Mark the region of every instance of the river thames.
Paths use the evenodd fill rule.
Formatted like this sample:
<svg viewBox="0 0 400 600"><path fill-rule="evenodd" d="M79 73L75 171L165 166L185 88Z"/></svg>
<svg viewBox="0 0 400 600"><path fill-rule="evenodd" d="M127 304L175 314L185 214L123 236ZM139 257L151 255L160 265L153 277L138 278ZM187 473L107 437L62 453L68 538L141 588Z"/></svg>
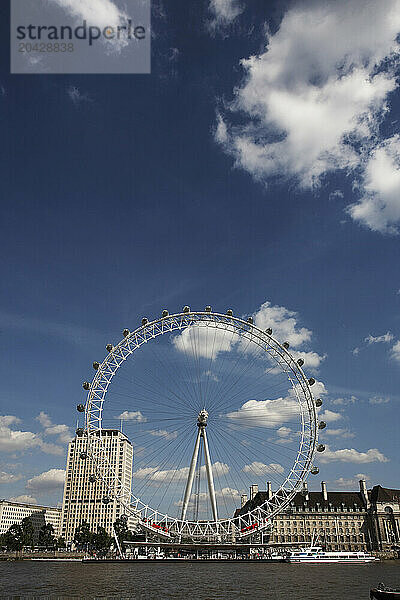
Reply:
<svg viewBox="0 0 400 600"><path fill-rule="evenodd" d="M364 565L305 565L273 564L257 562L215 563L169 563L156 561L147 563L117 564L85 564L78 562L36 562L32 561L0 563L1 598L37 598L45 599L90 598L133 599L153 600L162 598L179 599L197 598L201 600L255 598L294 600L369 600L369 588L382 581L391 586L400 586L400 560Z"/></svg>

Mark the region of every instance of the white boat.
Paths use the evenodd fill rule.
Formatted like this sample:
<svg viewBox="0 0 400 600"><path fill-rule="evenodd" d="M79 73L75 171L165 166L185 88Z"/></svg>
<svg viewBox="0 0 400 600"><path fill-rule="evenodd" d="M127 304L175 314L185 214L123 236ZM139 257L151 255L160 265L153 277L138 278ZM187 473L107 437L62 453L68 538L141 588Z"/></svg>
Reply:
<svg viewBox="0 0 400 600"><path fill-rule="evenodd" d="M305 548L301 548L291 552L286 558L286 562L293 563L343 563L352 564L367 563L379 561L379 558L365 552L333 552L326 552L319 546L311 547Z"/></svg>

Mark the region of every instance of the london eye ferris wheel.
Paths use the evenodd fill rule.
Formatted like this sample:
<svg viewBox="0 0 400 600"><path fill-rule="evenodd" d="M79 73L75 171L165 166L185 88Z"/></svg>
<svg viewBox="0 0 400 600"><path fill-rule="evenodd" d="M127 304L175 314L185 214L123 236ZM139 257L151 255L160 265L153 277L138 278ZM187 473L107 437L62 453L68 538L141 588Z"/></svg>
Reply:
<svg viewBox="0 0 400 600"><path fill-rule="evenodd" d="M125 329L119 344L106 346L108 353L102 363L94 362L95 375L91 383L82 384L88 393L85 408L85 430L96 476L106 482L119 480L118 492L110 488L110 492L124 507L124 512L138 515L142 527L170 539L213 540L230 540L243 537L269 526L273 517L289 504L310 472L319 472L313 464L315 452L325 450L318 442L318 430L326 425L317 419L317 409L322 400L313 397L311 386L316 382L303 374L303 359L292 356L287 342L274 339L272 329L260 330L249 316L247 320L233 316L231 309L222 314L214 312L209 306L203 311L192 311L187 305L180 313L170 314L164 309L161 318L151 321L144 318L140 327L132 331ZM111 463L100 435L102 430L119 427L121 420L126 434L134 446L133 488L126 489L116 465ZM257 505L248 502L240 511L241 500L253 484L264 491L269 481L268 493L261 494Z"/></svg>

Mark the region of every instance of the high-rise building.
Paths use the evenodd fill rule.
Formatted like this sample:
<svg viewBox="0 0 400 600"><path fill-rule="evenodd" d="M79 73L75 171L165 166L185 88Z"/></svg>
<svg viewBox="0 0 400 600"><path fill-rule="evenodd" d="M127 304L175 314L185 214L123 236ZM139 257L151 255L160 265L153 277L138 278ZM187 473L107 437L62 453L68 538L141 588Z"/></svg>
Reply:
<svg viewBox="0 0 400 600"><path fill-rule="evenodd" d="M5 533L13 524L20 524L23 519L27 517L31 519L34 529L34 540L37 544L40 529L46 524L52 524L55 537L60 536L61 508L44 506L32 504L8 501L9 500L0 500L0 534Z"/></svg>
<svg viewBox="0 0 400 600"><path fill-rule="evenodd" d="M86 436L76 436L69 444L68 450L62 512L61 534L69 544L74 540L75 531L82 521L87 521L92 532L96 532L99 526L103 526L111 536L113 532L113 524L124 512L123 505L116 499L116 495L128 503L130 498L130 493L132 481L133 449L131 442L121 431L109 429L97 433L92 442L91 452L88 453ZM108 478L108 486L96 472L94 461L91 456L94 449L102 447L102 455L110 466L110 470L114 475Z"/></svg>

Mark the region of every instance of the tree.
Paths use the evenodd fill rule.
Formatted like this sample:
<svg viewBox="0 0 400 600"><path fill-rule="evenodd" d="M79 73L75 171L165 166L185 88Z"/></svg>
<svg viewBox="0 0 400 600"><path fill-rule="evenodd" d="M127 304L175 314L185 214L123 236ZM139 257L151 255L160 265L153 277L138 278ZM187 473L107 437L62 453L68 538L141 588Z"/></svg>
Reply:
<svg viewBox="0 0 400 600"><path fill-rule="evenodd" d="M99 556L106 556L112 544L112 538L108 534L104 527L98 526L97 533L93 535L92 542L93 547L96 552Z"/></svg>
<svg viewBox="0 0 400 600"><path fill-rule="evenodd" d="M119 517L121 518L117 518L113 525L114 531L121 547L122 552L124 553L126 549L124 541L130 541L131 537L131 533L128 528L127 523L127 518L123 516Z"/></svg>
<svg viewBox="0 0 400 600"><path fill-rule="evenodd" d="M44 547L48 549L49 548L54 548L56 545L56 539L54 535L54 528L50 523L46 523L46 524L42 526L39 532L39 545Z"/></svg>
<svg viewBox="0 0 400 600"><path fill-rule="evenodd" d="M56 541L56 545L58 549L62 549L66 548L66 543L64 537L60 536Z"/></svg>
<svg viewBox="0 0 400 600"><path fill-rule="evenodd" d="M93 540L93 533L91 532L89 524L85 521L82 521L76 530L74 538L74 542L79 549L83 549L87 551L89 550L92 544Z"/></svg>
<svg viewBox="0 0 400 600"><path fill-rule="evenodd" d="M21 522L21 526L23 534L23 542L24 546L30 546L32 549L34 546L34 528L31 517L25 517Z"/></svg>
<svg viewBox="0 0 400 600"><path fill-rule="evenodd" d="M6 533L4 538L5 544L8 550L17 551L21 551L23 547L24 543L24 539L23 530L20 524L12 524Z"/></svg>

